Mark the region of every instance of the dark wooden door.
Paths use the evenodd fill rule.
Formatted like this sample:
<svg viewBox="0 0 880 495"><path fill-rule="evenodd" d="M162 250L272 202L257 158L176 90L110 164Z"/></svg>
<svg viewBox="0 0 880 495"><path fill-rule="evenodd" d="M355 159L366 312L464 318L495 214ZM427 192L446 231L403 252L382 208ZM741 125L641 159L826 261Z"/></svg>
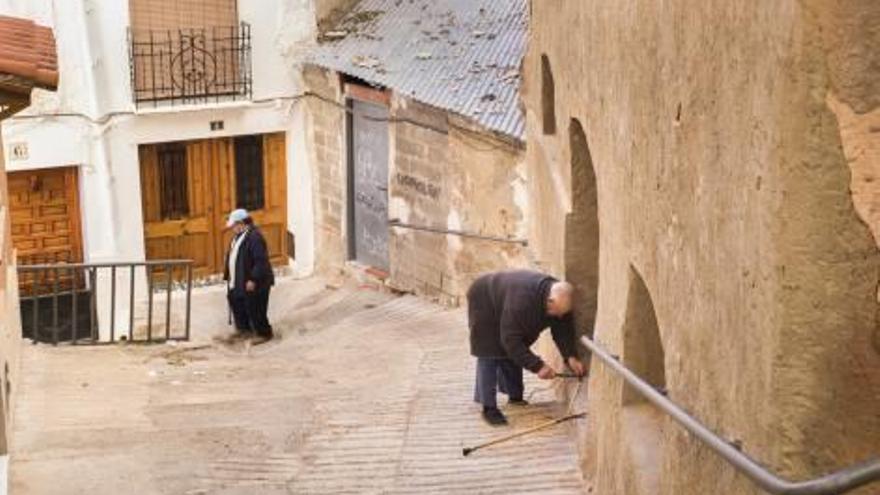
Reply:
<svg viewBox="0 0 880 495"><path fill-rule="evenodd" d="M352 119L349 140L351 185L349 203L352 213L349 229L352 241L350 257L361 263L387 271L389 267L388 242L388 157L389 149L388 108L378 104L355 100L352 103Z"/></svg>

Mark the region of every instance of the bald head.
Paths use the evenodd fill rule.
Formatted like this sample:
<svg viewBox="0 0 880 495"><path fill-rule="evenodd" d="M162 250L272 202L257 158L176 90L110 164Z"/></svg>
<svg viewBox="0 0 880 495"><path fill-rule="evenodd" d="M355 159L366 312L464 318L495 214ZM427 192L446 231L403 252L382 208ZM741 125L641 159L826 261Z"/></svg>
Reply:
<svg viewBox="0 0 880 495"><path fill-rule="evenodd" d="M574 291L573 285L564 281L557 281L551 286L547 302L547 312L549 316L559 317L563 316L570 312L572 307L572 299Z"/></svg>

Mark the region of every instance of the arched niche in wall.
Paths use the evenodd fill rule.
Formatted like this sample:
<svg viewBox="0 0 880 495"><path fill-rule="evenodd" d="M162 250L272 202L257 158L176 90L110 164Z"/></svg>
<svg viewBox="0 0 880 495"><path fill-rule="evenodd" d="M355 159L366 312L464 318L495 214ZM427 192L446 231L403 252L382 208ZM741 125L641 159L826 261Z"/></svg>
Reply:
<svg viewBox="0 0 880 495"><path fill-rule="evenodd" d="M9 380L9 363L4 361L2 373L0 373L0 387L3 387L0 391L0 456L8 455L8 440L6 437L8 416L9 396L11 393L11 384Z"/></svg>
<svg viewBox="0 0 880 495"><path fill-rule="evenodd" d="M623 364L656 388L665 388L665 355L653 301L641 275L634 267L630 265L629 276L629 286L624 324L622 329L623 345ZM647 401L639 393L625 384L622 398L624 406Z"/></svg>
<svg viewBox="0 0 880 495"><path fill-rule="evenodd" d="M569 126L571 165L572 211L566 216L565 239L565 278L576 286L577 293L574 313L578 329L592 336L597 310L599 274L599 251L600 247L597 187L594 166L585 132L578 119L572 119Z"/></svg>
<svg viewBox="0 0 880 495"><path fill-rule="evenodd" d="M548 56L545 54L541 54L541 100L542 114L543 134L556 134L555 96L555 86L554 79Z"/></svg>
<svg viewBox="0 0 880 495"><path fill-rule="evenodd" d="M623 410L620 416L622 428L622 441L628 461L624 463L630 472L626 475L636 488L633 493L655 493L661 482L663 459L663 430L665 422L662 413L634 389L624 383L622 395ZM625 316L622 331L623 348L622 357L624 365L655 387L665 389L664 351L652 297L641 275L634 267L630 266L628 291Z"/></svg>

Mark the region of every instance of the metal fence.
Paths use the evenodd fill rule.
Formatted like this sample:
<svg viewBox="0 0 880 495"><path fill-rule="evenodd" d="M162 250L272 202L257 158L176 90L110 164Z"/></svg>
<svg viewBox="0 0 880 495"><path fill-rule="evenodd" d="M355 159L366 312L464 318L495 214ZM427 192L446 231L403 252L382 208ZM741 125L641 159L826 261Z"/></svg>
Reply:
<svg viewBox="0 0 880 495"><path fill-rule="evenodd" d="M161 104L199 104L213 101L246 100L252 97L251 30L249 23L238 25L166 30L129 29L130 76L135 105L150 104L155 107Z"/></svg>
<svg viewBox="0 0 880 495"><path fill-rule="evenodd" d="M85 344L113 343L118 341L147 342L160 342L176 340L188 340L190 336L192 277L192 260L154 260L143 262L117 263L67 263L18 266L19 284L28 290L21 295L22 324L24 336L38 342ZM176 284L185 290L184 322L176 328L172 324L172 290ZM147 284L146 299L146 308L138 319L136 303L143 301L137 298L137 281L141 269ZM157 292L165 295L164 308L164 324L154 331L155 296ZM109 307L104 315L99 314L100 287L109 290ZM117 322L120 299L127 310L127 322ZM103 317L108 331L102 339L99 322ZM118 279L126 274L128 287L120 289ZM136 321L142 321L144 312L146 319L146 327L136 327ZM117 332L117 323L122 323L125 331ZM177 274L184 283L174 283Z"/></svg>
<svg viewBox="0 0 880 495"><path fill-rule="evenodd" d="M769 493L791 495L838 495L880 480L880 458L875 458L810 480L792 481L784 479L769 470L741 451L735 443L720 437L668 398L665 390L659 390L641 378L621 363L618 357L611 354L587 336L582 336L582 341L595 357L655 406L670 417L737 470Z"/></svg>

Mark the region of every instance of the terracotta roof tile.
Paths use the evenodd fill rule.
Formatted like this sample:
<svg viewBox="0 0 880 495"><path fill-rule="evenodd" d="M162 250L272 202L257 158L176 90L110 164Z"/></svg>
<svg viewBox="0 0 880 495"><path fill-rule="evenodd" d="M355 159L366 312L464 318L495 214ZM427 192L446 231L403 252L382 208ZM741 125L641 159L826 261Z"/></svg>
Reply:
<svg viewBox="0 0 880 495"><path fill-rule="evenodd" d="M34 85L49 89L56 89L58 81L58 74L55 41L51 28L36 25L33 21L0 15L0 73L4 73L33 81Z"/></svg>

